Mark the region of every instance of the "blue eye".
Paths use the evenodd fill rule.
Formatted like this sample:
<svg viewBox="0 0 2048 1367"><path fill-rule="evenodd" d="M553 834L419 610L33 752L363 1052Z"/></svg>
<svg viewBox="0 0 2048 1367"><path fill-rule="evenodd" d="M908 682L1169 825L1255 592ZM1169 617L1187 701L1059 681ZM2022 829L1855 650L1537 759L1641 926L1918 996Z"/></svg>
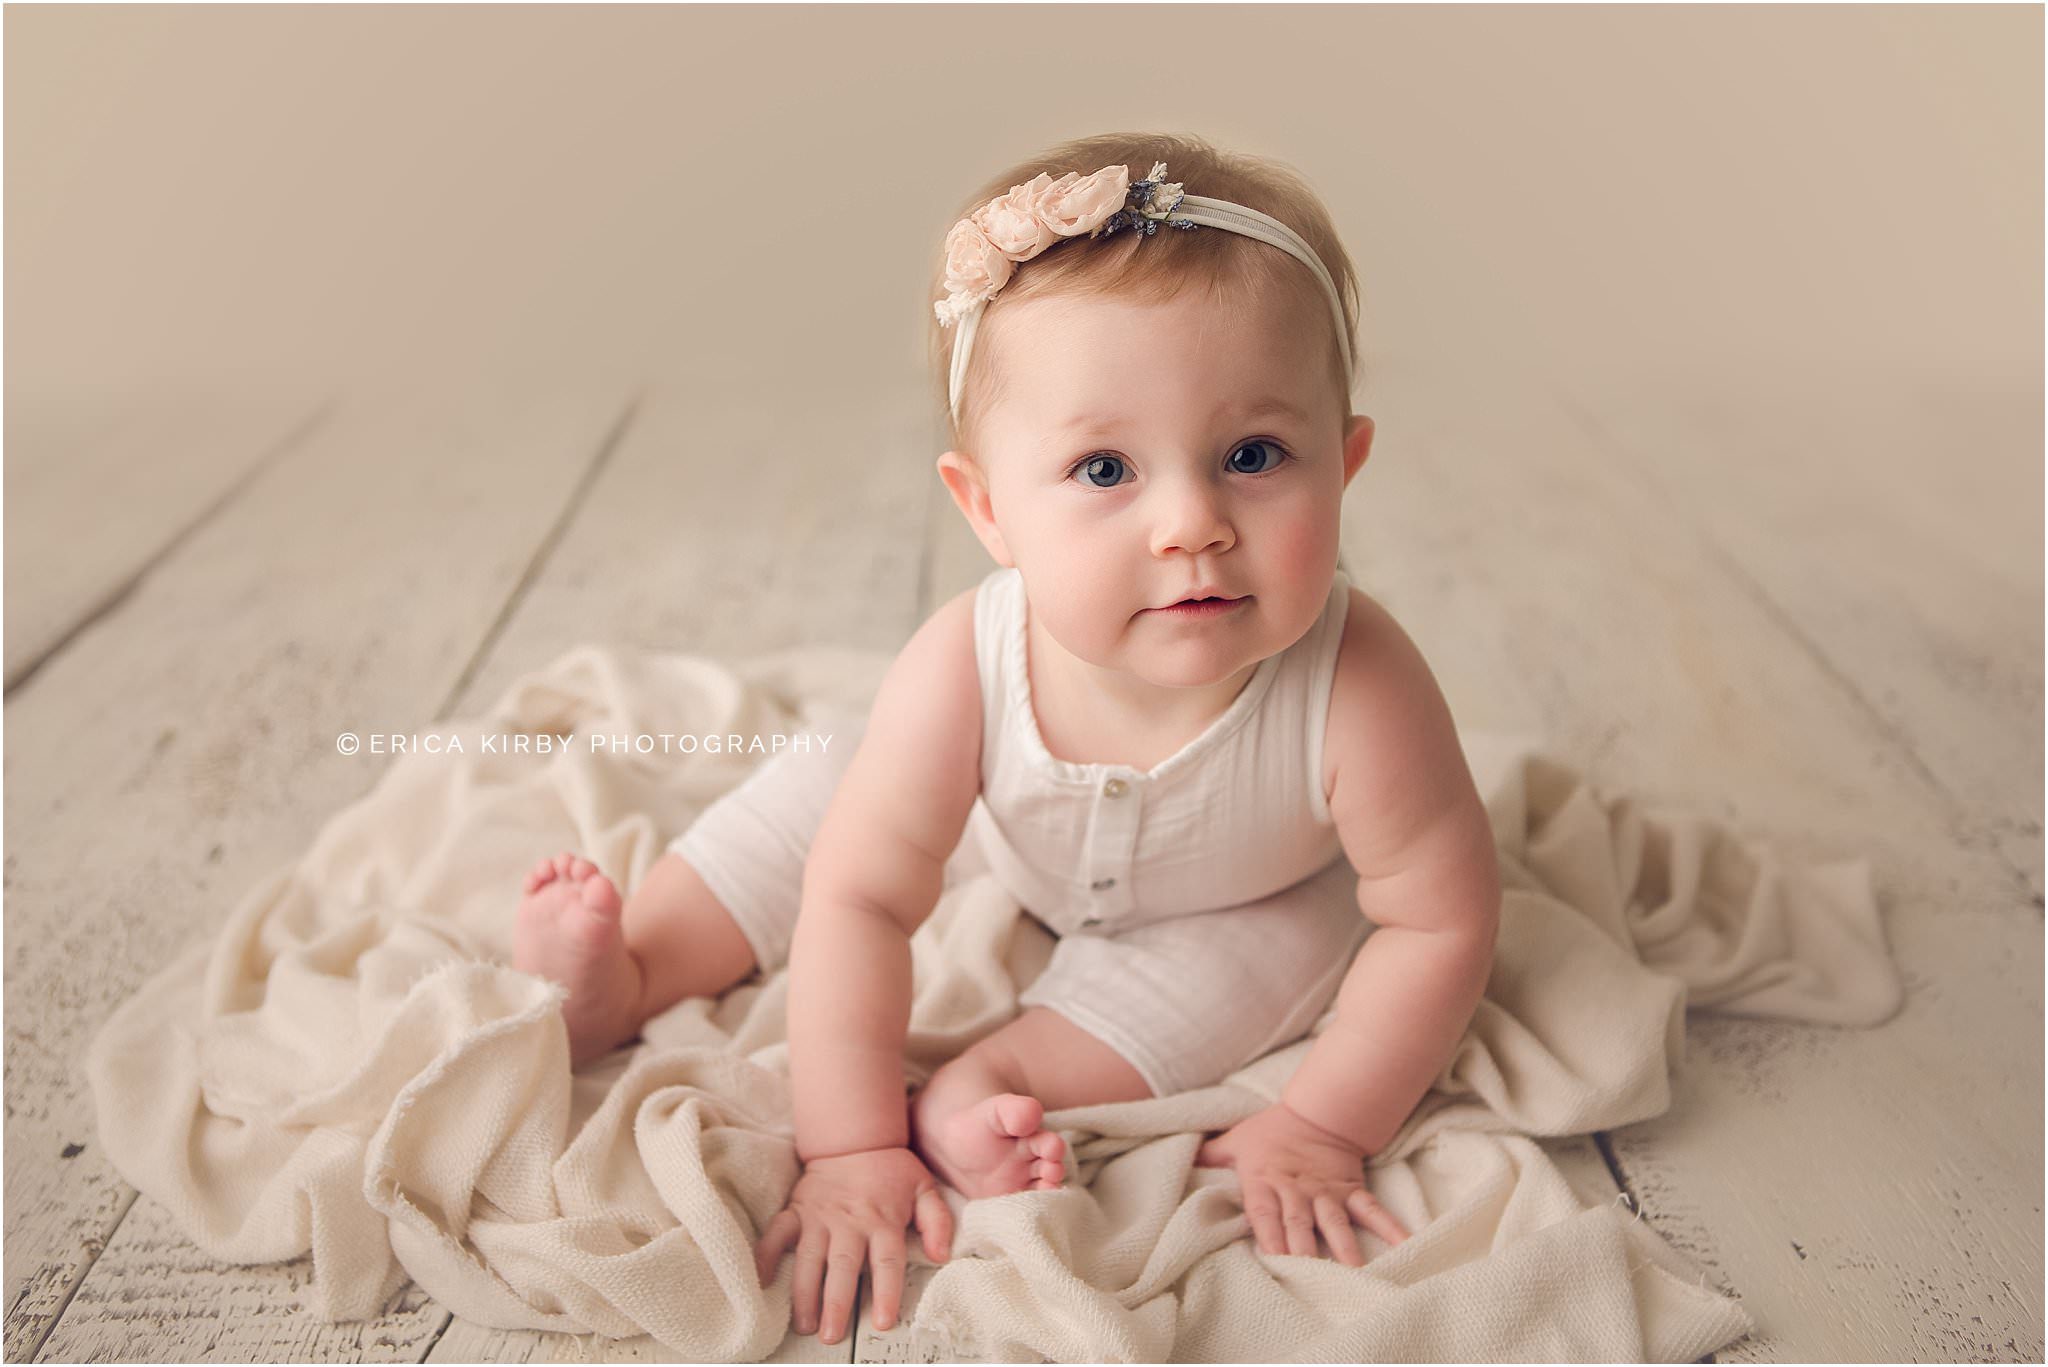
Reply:
<svg viewBox="0 0 2048 1367"><path fill-rule="evenodd" d="M1121 458L1110 455L1097 455L1087 459L1071 473L1081 473L1092 487L1109 488L1121 482L1120 476L1123 466Z"/></svg>
<svg viewBox="0 0 2048 1367"><path fill-rule="evenodd" d="M1226 463L1231 472L1250 475L1269 474L1292 457L1274 441L1255 439L1238 444ZM1126 466L1122 457L1104 453L1090 456L1070 469L1066 475L1070 479L1080 475L1090 487L1107 489L1122 484ZM1247 450L1261 453L1249 467L1239 461L1238 457Z"/></svg>
<svg viewBox="0 0 2048 1367"><path fill-rule="evenodd" d="M1240 444L1227 463L1232 471L1237 473L1256 474L1266 473L1280 464L1287 458L1284 452L1274 443L1263 440L1253 440ZM1257 468L1249 469L1238 463L1238 456L1248 450L1256 450L1268 453L1271 458L1270 464L1264 464Z"/></svg>

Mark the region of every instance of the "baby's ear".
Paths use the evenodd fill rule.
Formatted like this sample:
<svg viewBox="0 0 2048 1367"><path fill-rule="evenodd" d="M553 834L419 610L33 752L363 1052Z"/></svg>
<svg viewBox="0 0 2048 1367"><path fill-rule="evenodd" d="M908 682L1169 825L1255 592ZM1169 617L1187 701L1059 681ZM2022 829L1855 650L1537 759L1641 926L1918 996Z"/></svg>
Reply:
<svg viewBox="0 0 2048 1367"><path fill-rule="evenodd" d="M1344 485L1348 485L1368 458L1375 431L1374 421L1367 415L1355 414L1347 419L1343 451Z"/></svg>
<svg viewBox="0 0 2048 1367"><path fill-rule="evenodd" d="M970 454L948 450L936 462L939 474L956 504L983 546L1001 567L1012 567L1014 563L1009 554L1001 532L995 521L985 473Z"/></svg>

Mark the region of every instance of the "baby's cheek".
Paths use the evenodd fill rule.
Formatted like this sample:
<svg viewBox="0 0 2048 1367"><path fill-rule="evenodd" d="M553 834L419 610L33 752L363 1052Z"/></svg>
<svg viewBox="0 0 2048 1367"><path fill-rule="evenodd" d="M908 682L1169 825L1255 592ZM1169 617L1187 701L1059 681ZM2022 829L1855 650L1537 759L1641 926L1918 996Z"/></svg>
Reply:
<svg viewBox="0 0 2048 1367"><path fill-rule="evenodd" d="M1115 575L1106 573L1082 556L1054 556L1034 562L1037 568L1033 610L1041 614L1041 625L1069 650L1097 665L1111 663L1119 646L1121 627L1127 616L1128 586L1118 585Z"/></svg>
<svg viewBox="0 0 2048 1367"><path fill-rule="evenodd" d="M1334 514L1314 511L1293 519L1280 537L1275 551L1276 567L1289 583L1318 591L1327 586L1328 577L1336 562L1339 542L1339 524Z"/></svg>
<svg viewBox="0 0 2048 1367"><path fill-rule="evenodd" d="M1115 575L1077 568L1074 582L1070 584L1071 601L1086 604L1085 615L1077 614L1076 634L1087 638L1086 648L1094 662L1106 665L1113 663L1119 650L1124 646L1132 617L1138 609L1148 605L1138 598L1129 582L1118 583Z"/></svg>

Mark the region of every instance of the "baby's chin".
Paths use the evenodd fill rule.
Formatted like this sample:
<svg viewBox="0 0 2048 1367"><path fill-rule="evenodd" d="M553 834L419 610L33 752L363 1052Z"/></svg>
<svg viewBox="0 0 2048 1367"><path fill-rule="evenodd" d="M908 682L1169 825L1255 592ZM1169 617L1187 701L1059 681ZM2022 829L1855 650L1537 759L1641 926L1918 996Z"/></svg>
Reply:
<svg viewBox="0 0 2048 1367"><path fill-rule="evenodd" d="M1215 649L1165 649L1155 646L1134 646L1119 664L1129 673L1156 687L1195 689L1214 686L1231 678L1249 666L1255 666L1262 657L1254 656L1241 657L1241 652L1227 652Z"/></svg>

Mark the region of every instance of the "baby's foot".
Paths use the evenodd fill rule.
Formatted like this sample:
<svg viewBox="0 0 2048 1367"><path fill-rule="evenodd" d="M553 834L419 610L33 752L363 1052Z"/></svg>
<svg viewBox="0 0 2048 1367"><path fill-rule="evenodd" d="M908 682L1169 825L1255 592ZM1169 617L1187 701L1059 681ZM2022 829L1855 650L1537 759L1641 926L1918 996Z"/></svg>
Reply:
<svg viewBox="0 0 2048 1367"><path fill-rule="evenodd" d="M527 878L515 918L513 967L558 982L569 990L563 1009L571 1045L572 1067L601 1056L631 1035L640 1022L635 1017L641 986L640 969L625 946L620 922L622 903L616 887L589 861L566 852L538 864Z"/></svg>
<svg viewBox="0 0 2048 1367"><path fill-rule="evenodd" d="M1064 1178L1064 1141L1058 1133L1041 1128L1043 1106L1031 1096L1009 1093L995 1095L949 1113L935 1116L921 1091L915 1105L914 1130L919 1154L941 1179L969 1198L1003 1195L1026 1189L1058 1189Z"/></svg>

